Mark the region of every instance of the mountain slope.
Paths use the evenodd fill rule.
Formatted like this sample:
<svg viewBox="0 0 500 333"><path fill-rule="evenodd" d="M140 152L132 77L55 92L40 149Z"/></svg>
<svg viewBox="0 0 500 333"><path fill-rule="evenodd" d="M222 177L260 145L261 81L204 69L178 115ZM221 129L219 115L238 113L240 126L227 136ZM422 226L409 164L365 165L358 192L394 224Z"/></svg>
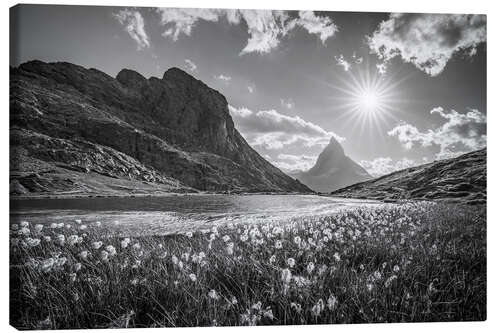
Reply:
<svg viewBox="0 0 500 333"><path fill-rule="evenodd" d="M486 148L456 157L398 171L373 180L360 183L334 191L332 195L345 197L386 200L401 199L432 199L459 202L466 202L470 204L486 204Z"/></svg>
<svg viewBox="0 0 500 333"><path fill-rule="evenodd" d="M13 194L26 193L54 193L62 191L99 192L100 188L88 189L87 183L94 174L113 182L117 179L133 182L124 191L134 188L133 184L161 185L165 189L223 191L260 191L283 192L288 191L309 192L307 187L291 178L269 163L250 147L235 128L224 96L180 69L170 68L161 79L153 77L147 79L132 70L124 69L114 78L102 72L68 63L46 63L39 61L32 61L11 69L10 85L11 139L11 189ZM71 179L82 173L87 177L79 177L79 183L54 186L55 182L67 176ZM33 185L32 177L43 178L44 186ZM43 176L37 171L37 165L44 165Z"/></svg>
<svg viewBox="0 0 500 333"><path fill-rule="evenodd" d="M341 145L336 139L332 137L328 145L320 154L315 164L310 170L297 174L297 178L312 189L319 192L329 192L345 186L373 178L363 168L346 155Z"/></svg>

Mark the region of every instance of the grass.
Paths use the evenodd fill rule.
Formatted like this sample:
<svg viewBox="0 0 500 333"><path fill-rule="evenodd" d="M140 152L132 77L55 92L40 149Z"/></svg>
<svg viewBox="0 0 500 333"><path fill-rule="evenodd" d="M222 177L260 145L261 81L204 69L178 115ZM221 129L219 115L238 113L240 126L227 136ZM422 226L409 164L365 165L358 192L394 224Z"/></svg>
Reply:
<svg viewBox="0 0 500 333"><path fill-rule="evenodd" d="M232 225L176 235L123 237L91 221L79 221L43 227L32 225L27 222L11 227L10 264L10 323L18 329L188 326L400 322L486 320L486 226L485 209L420 202L376 208L360 208L333 216L296 219L283 224Z"/></svg>

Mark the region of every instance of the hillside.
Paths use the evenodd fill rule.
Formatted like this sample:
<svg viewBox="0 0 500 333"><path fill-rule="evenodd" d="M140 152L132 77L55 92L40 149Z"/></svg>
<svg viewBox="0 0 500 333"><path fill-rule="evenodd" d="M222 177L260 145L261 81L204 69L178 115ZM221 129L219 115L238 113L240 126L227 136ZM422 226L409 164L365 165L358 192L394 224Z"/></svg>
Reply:
<svg viewBox="0 0 500 333"><path fill-rule="evenodd" d="M147 79L133 70L124 69L114 78L96 69L89 69L69 63L46 63L39 61L31 61L11 69L10 83L11 195L64 194L87 194L153 193L175 191L302 192L310 192L307 187L286 175L268 162L249 146L235 127L224 96L180 69L170 68L161 79L154 77Z"/></svg>
<svg viewBox="0 0 500 333"><path fill-rule="evenodd" d="M484 149L472 152L456 157L398 171L373 180L360 183L334 191L330 194L335 196L356 198L386 200L409 199L422 199L455 202L464 202L470 204L486 204L486 147Z"/></svg>

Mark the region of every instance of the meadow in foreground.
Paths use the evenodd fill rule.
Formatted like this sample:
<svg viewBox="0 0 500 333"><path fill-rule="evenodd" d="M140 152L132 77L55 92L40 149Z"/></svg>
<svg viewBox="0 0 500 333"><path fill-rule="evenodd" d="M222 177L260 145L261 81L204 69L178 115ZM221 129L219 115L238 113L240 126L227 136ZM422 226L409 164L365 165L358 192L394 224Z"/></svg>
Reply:
<svg viewBox="0 0 500 333"><path fill-rule="evenodd" d="M24 222L11 226L10 257L10 323L19 329L236 325L395 322L486 320L486 225L485 208L453 206L421 202L375 208L361 208L328 217L301 218L282 223L228 225L174 235L123 237L92 221L75 221L44 226Z"/></svg>

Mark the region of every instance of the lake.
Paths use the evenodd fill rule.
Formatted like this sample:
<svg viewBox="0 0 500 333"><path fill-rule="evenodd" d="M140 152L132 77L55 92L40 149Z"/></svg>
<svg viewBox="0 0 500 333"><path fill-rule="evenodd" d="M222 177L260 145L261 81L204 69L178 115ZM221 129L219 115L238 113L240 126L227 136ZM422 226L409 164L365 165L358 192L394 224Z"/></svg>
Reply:
<svg viewBox="0 0 500 333"><path fill-rule="evenodd" d="M327 215L334 214L340 210L351 209L362 206L375 206L383 204L372 200L362 200L338 198L313 195L239 195L188 194L151 197L108 197L86 198L42 199L16 199L10 201L10 219L12 224L24 220L34 223L49 224L55 222L69 222L79 219L85 222L93 222L97 221L126 233L165 234L180 231L193 230L230 222L237 223L255 223L271 221L282 221L293 217Z"/></svg>

